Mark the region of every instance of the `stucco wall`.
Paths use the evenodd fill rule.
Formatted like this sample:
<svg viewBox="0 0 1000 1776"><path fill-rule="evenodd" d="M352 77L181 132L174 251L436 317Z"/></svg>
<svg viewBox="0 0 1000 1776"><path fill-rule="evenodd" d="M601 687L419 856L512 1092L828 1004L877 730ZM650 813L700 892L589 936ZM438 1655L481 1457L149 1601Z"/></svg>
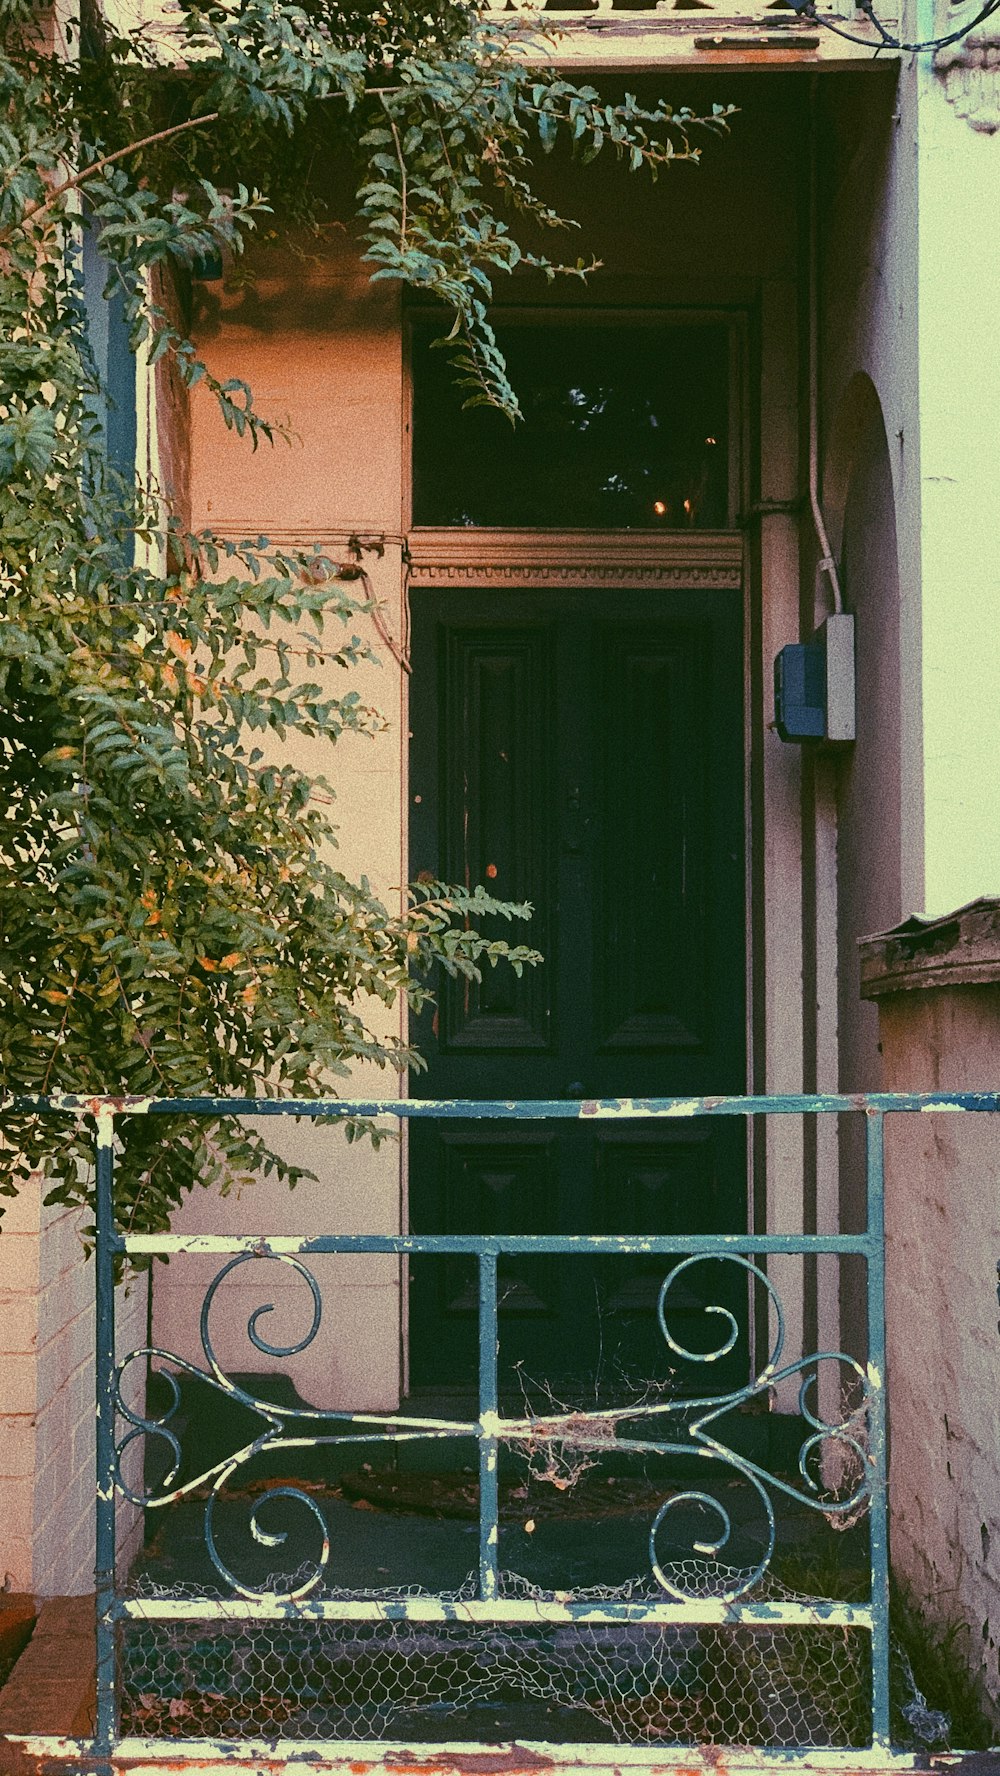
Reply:
<svg viewBox="0 0 1000 1776"><path fill-rule="evenodd" d="M841 767L840 817L854 872L867 849L863 880L853 882L848 924L875 915L867 930L880 929L878 906L897 901L910 910L923 905L921 700L920 693L920 519L917 292L916 91L913 69L905 64L876 80L833 74L818 84L819 171L817 200L819 236L821 461L823 501L833 550L844 571L846 603L859 612L858 749L878 781L878 821L856 792L860 770L847 759ZM871 1053L870 1035L844 1049L842 1065L858 1079ZM857 995L856 960L845 967L844 991Z"/></svg>
<svg viewBox="0 0 1000 1776"><path fill-rule="evenodd" d="M860 1002L856 938L892 923L922 899L919 649L919 497L917 341L913 320L917 277L915 127L916 88L910 66L888 66L868 79L834 73L815 83L820 492L833 555L838 565L845 604L856 623L856 742L834 754L813 756L807 767L806 879L815 883L806 942L815 973L805 984L803 1011L819 1089L877 1089L880 1077L875 1009ZM846 1118L817 1136L817 1226L860 1227L865 1216L864 1139L860 1118ZM820 1278L818 1337L864 1354L863 1266L849 1258ZM828 580L813 576L818 552L814 540L805 553L802 628L807 633L832 610Z"/></svg>
<svg viewBox="0 0 1000 1776"><path fill-rule="evenodd" d="M975 130L952 106L929 57L901 64L898 83L833 75L818 83L820 134L821 393L824 504L848 605L857 615L858 742L836 766L832 813L837 851L837 1057L841 1089L877 1088L881 1074L875 1009L859 1002L855 941L913 911L936 911L997 889L1000 866L998 783L992 714L1000 697L1000 652L985 641L1000 619L1000 493L995 468L1000 442L1000 384L990 296L1000 287L1000 244L987 219L995 208L1000 139ZM858 1225L864 1200L860 1131L845 1122L840 1139L840 1210L845 1226ZM842 1335L849 1348L860 1348L858 1276L844 1290ZM957 328L961 289L970 308L970 328ZM920 29L934 29L930 6Z"/></svg>
<svg viewBox="0 0 1000 1776"><path fill-rule="evenodd" d="M284 545L322 544L335 559L346 558L347 537L354 531L386 535L386 555L365 560L390 633L402 638L401 508L403 493L402 338L398 292L369 282L342 228L330 228L319 241L258 250L256 284L227 297L219 284L198 287L197 341L214 373L249 380L260 412L289 427L291 438L253 453L225 429L210 398L191 403L188 484L192 522L238 538L263 534ZM400 757L405 738L403 674L367 617L353 626L378 649L381 663L327 672L324 687L335 693L351 688L380 711L385 727L374 739L345 735L332 755L327 747L290 735L284 755L302 768L334 778L339 845L335 860L350 878L365 875L391 905L405 876L405 825ZM394 1140L375 1153L365 1144L349 1147L334 1130L270 1123L267 1136L318 1174L294 1192L266 1182L227 1200L197 1193L175 1217L174 1230L298 1233L399 1230L400 1220L400 1148ZM281 1366L310 1401L322 1406L392 1406L399 1390L399 1266L393 1258L360 1256L318 1260L313 1269L325 1297L321 1332L307 1350ZM228 1370L259 1371L277 1367L247 1337L248 1316L266 1300L277 1304L266 1325L269 1342L298 1342L309 1316L305 1287L286 1267L254 1265L238 1271L219 1296L211 1324L218 1354ZM203 1365L198 1321L205 1292L218 1267L213 1261L177 1259L153 1272L155 1341ZM393 1096L396 1076L370 1067L355 1074L358 1092ZM363 1008L379 1032L399 1031L399 1015L376 1004Z"/></svg>
<svg viewBox="0 0 1000 1776"><path fill-rule="evenodd" d="M922 732L925 840L925 910L936 914L980 895L1000 893L1000 786L995 733L1000 694L1000 650L994 642L1000 625L1000 358L996 335L997 300L1000 293L1000 230L997 226L997 195L1000 188L1000 133L972 127L958 70L946 83L925 57L921 64L918 194L921 460ZM966 100L987 96L996 71L971 73Z"/></svg>
<svg viewBox="0 0 1000 1776"><path fill-rule="evenodd" d="M995 467L1000 447L1000 356L995 349L995 295L1000 286L1000 235L992 224L1000 166L1000 131L978 130L961 110L961 73L943 78L928 56L902 62L897 86L835 73L818 82L823 125L820 190L822 224L824 488L835 543L838 547L858 434L852 385L860 372L871 380L883 410L894 493L902 596L899 617L901 801L905 814L897 834L903 908L939 912L1000 887L1000 849L993 838L1000 818L1000 779L987 735L1000 694L1000 654L982 642L1000 620L1000 492ZM918 35L942 27L930 3L912 10Z"/></svg>
<svg viewBox="0 0 1000 1776"><path fill-rule="evenodd" d="M859 996L857 942L865 934L890 927L902 916L901 847L904 813L901 800L903 768L900 732L900 596L893 494L888 449L881 414L872 394L861 423L846 500L841 560L845 605L856 617L857 740L836 766L838 942L839 1087L846 1092L877 1089L881 1075L876 1008ZM865 1137L862 1117L841 1117L838 1124L840 1224L848 1230L863 1227L866 1213ZM842 1262L841 1338L846 1347L864 1356L864 1264L850 1257Z"/></svg>
<svg viewBox="0 0 1000 1776"><path fill-rule="evenodd" d="M839 848L841 1087L846 1090L872 1088L879 1078L877 1013L858 994L857 938L889 927L901 917L902 762L900 736L900 596L893 490L883 418L873 399L859 435L845 509L841 563L845 605L856 615L857 741L841 760L838 773Z"/></svg>

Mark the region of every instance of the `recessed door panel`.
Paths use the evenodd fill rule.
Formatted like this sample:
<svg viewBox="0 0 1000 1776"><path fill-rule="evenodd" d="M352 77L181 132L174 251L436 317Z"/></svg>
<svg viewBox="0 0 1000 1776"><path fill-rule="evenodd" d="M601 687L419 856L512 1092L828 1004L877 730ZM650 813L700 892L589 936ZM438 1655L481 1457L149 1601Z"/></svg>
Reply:
<svg viewBox="0 0 1000 1776"><path fill-rule="evenodd" d="M550 634L544 629L460 629L447 632L440 663L441 689L440 791L446 813L438 834L437 872L447 881L484 885L502 899L528 900L544 873L550 850L548 823L552 807L548 775L555 744L550 686ZM443 991L438 1038L442 1051L485 1052L507 1049L536 1050L548 1046L551 973L535 970L516 977L512 970L489 968L480 983L449 980ZM545 941L543 914L535 922L532 941L541 949Z"/></svg>
<svg viewBox="0 0 1000 1776"><path fill-rule="evenodd" d="M709 978L706 879L712 837L704 815L709 802L712 636L703 626L647 633L640 628L614 633L594 664L595 693L607 711L606 729L597 759L601 777L597 799L602 815L595 860L601 914L597 928L601 999L598 1015L601 1046L628 1049L707 1051L712 1039L713 993L705 988Z"/></svg>

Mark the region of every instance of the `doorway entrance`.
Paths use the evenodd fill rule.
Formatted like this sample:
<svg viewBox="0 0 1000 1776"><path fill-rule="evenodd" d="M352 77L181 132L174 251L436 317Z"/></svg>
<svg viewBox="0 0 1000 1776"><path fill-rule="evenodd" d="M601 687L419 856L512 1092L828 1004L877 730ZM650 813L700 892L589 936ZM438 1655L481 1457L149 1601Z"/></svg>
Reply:
<svg viewBox="0 0 1000 1776"><path fill-rule="evenodd" d="M469 589L414 592L411 693L410 874L487 885L498 897L533 903L529 940L546 958L517 981L508 969L488 970L480 986L448 980L413 1032L428 1068L411 1079L414 1096L576 1098L690 1095L745 1090L745 928L742 602L736 587ZM681 1233L741 1231L746 1227L746 1165L741 1124L721 1120L654 1125L413 1123L410 1130L409 1223L415 1233ZM500 1278L500 1378L506 1397L599 1398L665 1383L671 1362L655 1313L665 1262L639 1254L625 1258L537 1257L507 1260ZM410 1372L414 1389L471 1388L477 1364L477 1287L473 1260L424 1257L410 1265ZM693 1350L716 1348L719 1323L704 1314L707 1299L745 1318L744 1305L723 1295L718 1265L678 1292L670 1329ZM712 1392L728 1380L714 1364Z"/></svg>

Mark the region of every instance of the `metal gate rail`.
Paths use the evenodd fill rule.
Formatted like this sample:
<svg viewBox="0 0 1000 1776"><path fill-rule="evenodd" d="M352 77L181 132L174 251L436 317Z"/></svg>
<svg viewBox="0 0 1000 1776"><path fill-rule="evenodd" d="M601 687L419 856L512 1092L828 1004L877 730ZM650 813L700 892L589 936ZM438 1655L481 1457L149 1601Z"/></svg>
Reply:
<svg viewBox="0 0 1000 1776"><path fill-rule="evenodd" d="M872 1094L562 1101L159 1099L53 1097L12 1101L16 1110L91 1118L96 1124L97 1718L91 1757L178 1757L179 1741L121 1737L119 1711L121 1626L128 1623L425 1622L756 1626L861 1630L870 1637L870 1742L847 1753L783 1746L751 1748L743 1758L886 1764L892 1755L890 1725L884 1286L884 1118L887 1113L996 1111L1000 1094ZM120 1120L137 1116L364 1118L518 1121L644 1122L707 1117L844 1114L862 1115L866 1131L867 1220L864 1232L827 1234L517 1236L336 1234L308 1238L121 1233L114 1212L115 1135ZM497 1375L498 1259L523 1254L661 1254L675 1260L658 1300L661 1328L672 1345L663 1300L677 1271L707 1257L737 1265L769 1295L779 1329L767 1361L744 1388L697 1401L682 1443L656 1443L656 1450L721 1458L761 1495L770 1526L769 1546L755 1571L715 1595L692 1596L658 1565L655 1536L671 1500L664 1503L650 1531L650 1566L662 1596L635 1601L502 1596L498 1569L500 1445L546 1434L544 1417L501 1418ZM208 1309L221 1278L249 1259L272 1258L304 1278L319 1308L319 1288L303 1260L315 1253L472 1254L478 1264L478 1414L469 1422L350 1411L293 1410L298 1434L278 1437L290 1413L244 1393L217 1364L208 1333ZM329 1543L313 1571L284 1592L254 1593L229 1572L213 1542L211 1501L238 1464L263 1448L310 1448L336 1429L358 1439L465 1435L476 1439L480 1464L477 1596L319 1595ZM195 1366L148 1347L115 1360L115 1272L125 1258L204 1253L221 1261L201 1314L207 1379L272 1420L258 1440L200 1478L213 1482L206 1512L206 1546L233 1596L129 1596L116 1570L116 1499L123 1494L138 1504L166 1503L191 1490L191 1483L151 1500L124 1484L120 1458L129 1444L153 1431L179 1448L163 1419L146 1419L122 1402L121 1374L136 1357L164 1358L190 1370ZM805 1602L750 1595L767 1568L776 1543L772 1488L828 1514L868 1508L871 1589L863 1603L813 1598ZM765 1270L768 1255L855 1255L866 1261L867 1365L839 1351L817 1352L781 1364L782 1306ZM791 1377L801 1378L801 1404L810 1432L803 1444L801 1491L715 1438L715 1418ZM862 1391L864 1430L829 1424L806 1406L806 1391L823 1361L847 1365ZM806 1466L810 1450L830 1436L853 1441L860 1475L849 1500L819 1498ZM663 1763L667 1747L567 1746L578 1762ZM185 1754L234 1757L253 1748L228 1741L185 1741ZM346 1744L285 1745L287 1757L346 1755ZM259 1349L281 1357L304 1347L317 1328L295 1347L270 1346L255 1329L260 1309L247 1330ZM732 1326L714 1356L732 1349L737 1325L725 1308L716 1309ZM725 1521L724 1507L704 1492L685 1493L712 1505ZM322 1525L322 1514L307 1494L295 1492ZM370 1743L360 1751L369 1759L385 1750ZM268 1738L269 1753L280 1755L283 1742ZM646 1410L669 1413L670 1402Z"/></svg>

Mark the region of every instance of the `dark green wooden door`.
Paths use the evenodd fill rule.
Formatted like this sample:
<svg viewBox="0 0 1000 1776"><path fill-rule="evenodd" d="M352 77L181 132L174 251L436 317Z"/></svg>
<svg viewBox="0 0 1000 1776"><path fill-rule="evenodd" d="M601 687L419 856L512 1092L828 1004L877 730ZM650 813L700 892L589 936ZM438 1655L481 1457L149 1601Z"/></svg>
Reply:
<svg viewBox="0 0 1000 1776"><path fill-rule="evenodd" d="M736 591L419 593L414 596L411 707L411 872L487 885L501 897L534 903L528 937L546 960L517 981L509 969L489 970L481 986L442 981L436 1010L421 1017L413 1034L430 1066L410 1081L414 1096L548 1098L696 1094L744 1090L745 967L744 798L741 603ZM682 1121L675 1124L411 1124L409 1221L413 1231L626 1233L742 1230L747 1222L743 1124ZM662 1258L537 1258L505 1262L501 1272L501 1374L504 1391L548 1389L567 1399L665 1379L672 1362L656 1322L656 1297L666 1269ZM413 1387L471 1386L476 1364L476 1274L467 1260L426 1258L412 1264L410 1306L411 1378ZM718 1341L719 1319L703 1313L705 1298L740 1309L715 1264L707 1296L699 1272L679 1294L674 1334L697 1350Z"/></svg>

